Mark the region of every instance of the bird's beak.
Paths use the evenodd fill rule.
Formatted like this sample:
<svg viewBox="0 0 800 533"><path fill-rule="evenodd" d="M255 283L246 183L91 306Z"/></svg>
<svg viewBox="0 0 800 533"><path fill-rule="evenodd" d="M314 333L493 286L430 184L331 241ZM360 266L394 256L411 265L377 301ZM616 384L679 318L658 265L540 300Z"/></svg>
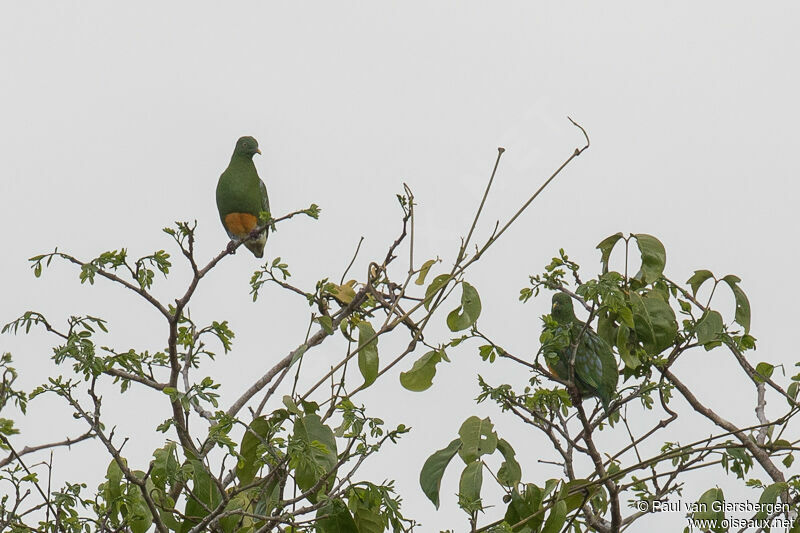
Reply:
<svg viewBox="0 0 800 533"><path fill-rule="evenodd" d="M257 148L256 151L257 153L261 155L262 154L261 150Z"/></svg>

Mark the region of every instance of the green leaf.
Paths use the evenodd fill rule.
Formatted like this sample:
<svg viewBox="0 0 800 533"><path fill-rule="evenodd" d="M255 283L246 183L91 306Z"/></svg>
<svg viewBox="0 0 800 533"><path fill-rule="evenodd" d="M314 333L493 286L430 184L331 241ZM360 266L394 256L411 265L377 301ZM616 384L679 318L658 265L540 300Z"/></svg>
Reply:
<svg viewBox="0 0 800 533"><path fill-rule="evenodd" d="M378 339L373 328L369 322L363 321L358 323L359 335L359 342L358 365L364 380L363 388L370 385L377 379L379 367L378 346Z"/></svg>
<svg viewBox="0 0 800 533"><path fill-rule="evenodd" d="M797 396L800 389L800 383L796 381L792 381L787 388L787 402L790 406L794 406L796 401Z"/></svg>
<svg viewBox="0 0 800 533"><path fill-rule="evenodd" d="M240 510L243 513L250 513L253 497L251 492L241 492L230 499L225 507L225 512L231 514L219 520L220 525L223 533L233 533L244 530L239 526L249 519L244 518L242 514L235 513Z"/></svg>
<svg viewBox="0 0 800 533"><path fill-rule="evenodd" d="M618 332L618 327L616 324L616 314L609 313L606 309L602 309L599 314L597 324L597 334L610 345L614 345Z"/></svg>
<svg viewBox="0 0 800 533"><path fill-rule="evenodd" d="M258 491L257 500L254 510L255 514L260 515L269 515L275 508L280 498L280 486L281 482L279 478L281 476L274 476L272 480L267 483L263 488Z"/></svg>
<svg viewBox="0 0 800 533"><path fill-rule="evenodd" d="M480 500L480 494L482 483L482 463L477 460L468 464L462 472L459 484L459 498L471 504Z"/></svg>
<svg viewBox="0 0 800 533"><path fill-rule="evenodd" d="M477 320L481 312L481 302L477 291L471 285L466 282L462 282L462 294L460 306L449 313L447 317L447 324L451 331L460 331L471 327Z"/></svg>
<svg viewBox="0 0 800 533"><path fill-rule="evenodd" d="M551 509L548 517L542 529L542 533L558 533L562 531L563 526L566 521L567 509L567 505L563 500L559 500Z"/></svg>
<svg viewBox="0 0 800 533"><path fill-rule="evenodd" d="M745 335L749 333L751 314L749 301L745 293L737 284L742 280L734 275L728 275L722 278L729 286L734 294L736 306L735 315L735 321L743 327Z"/></svg>
<svg viewBox="0 0 800 533"><path fill-rule="evenodd" d="M517 490L513 490L511 494L511 500L504 517L505 522L511 526L525 520L525 522L511 531L522 532L528 533L532 531L538 531L538 529L544 521L542 513L536 514L539 509L540 509L543 497L542 490L534 484L527 484L521 496Z"/></svg>
<svg viewBox="0 0 800 533"><path fill-rule="evenodd" d="M435 299L436 299L435 294L441 289L450 281L451 277L449 274L443 274L436 276L427 288L425 293L424 304L426 310L430 310L430 307Z"/></svg>
<svg viewBox="0 0 800 533"><path fill-rule="evenodd" d="M696 330L697 341L701 344L705 344L710 342L719 341L719 336L723 330L723 320L721 314L716 311L712 310L706 312L697 325Z"/></svg>
<svg viewBox="0 0 800 533"><path fill-rule="evenodd" d="M768 515L767 508L770 505L774 504L780 494L788 489L788 483L784 482L776 482L766 487L763 491L758 503L762 504L762 509L757 512L754 517L757 520L761 520L766 519Z"/></svg>
<svg viewBox="0 0 800 533"><path fill-rule="evenodd" d="M693 295L695 297L701 285L708 279L713 277L712 271L707 270L696 270L692 276L687 280L687 284L691 287Z"/></svg>
<svg viewBox="0 0 800 533"><path fill-rule="evenodd" d="M153 520L153 516L142 494L140 487L136 486L128 486L128 500L126 504L128 508L126 517L129 523L131 533L144 533L152 526ZM147 479L145 483L146 489L150 495L155 489L151 480ZM140 471L135 471L134 475L141 479L145 477L145 473Z"/></svg>
<svg viewBox="0 0 800 533"><path fill-rule="evenodd" d="M400 382L402 386L408 390L418 392L426 390L431 387L433 378L436 373L436 366L442 359L438 350L431 350L415 361L411 369L406 372L401 372L400 377Z"/></svg>
<svg viewBox="0 0 800 533"><path fill-rule="evenodd" d="M481 419L476 416L471 416L462 424L459 430L459 434L462 445L458 452L463 461L467 464L476 460L483 455L491 454L496 450L498 441L497 435L493 430L493 425L488 417Z"/></svg>
<svg viewBox="0 0 800 533"><path fill-rule="evenodd" d="M560 491L567 508L566 511L569 513L581 506L585 501L589 501L599 490L597 486L592 484L588 479L575 479L563 485Z"/></svg>
<svg viewBox="0 0 800 533"><path fill-rule="evenodd" d="M385 530L383 520L379 511L363 507L359 507L353 512L353 517L359 533L383 533Z"/></svg>
<svg viewBox="0 0 800 533"><path fill-rule="evenodd" d="M174 479L180 468L180 464L177 457L177 447L176 443L172 442L167 444L163 447L155 450L153 454L151 477L155 486L165 491L170 480Z"/></svg>
<svg viewBox="0 0 800 533"><path fill-rule="evenodd" d="M623 234L619 232L606 238L595 247L601 251L602 274L608 273L608 263L612 250L618 241L623 238Z"/></svg>
<svg viewBox="0 0 800 533"><path fill-rule="evenodd" d="M193 498L188 498L186 504L184 513L186 517L182 527L182 533L186 533L190 530L208 514L207 509L211 510L215 509L222 499L216 484L212 480L210 475L201 461L192 459L188 462L192 467L192 490Z"/></svg>
<svg viewBox="0 0 800 533"><path fill-rule="evenodd" d="M337 462L337 453L335 437L333 432L327 425L323 424L318 414L309 414L295 419L294 428L294 438L305 443L308 448L308 454L301 458L292 457L295 470L295 479L300 489L305 492L312 488L322 477L333 470ZM327 485L333 482L335 474L331 474L328 478ZM310 495L309 500L316 504L316 495Z"/></svg>
<svg viewBox="0 0 800 533"><path fill-rule="evenodd" d="M723 491L719 488L712 488L702 494L698 501L698 509L703 509L705 510L692 513L693 520L706 520L717 524L710 529L716 533L721 533L727 530L721 524L725 517L724 510L714 511L713 508L721 508L718 503L715 507L714 502L720 502L724 501L724 496Z"/></svg>
<svg viewBox="0 0 800 533"><path fill-rule="evenodd" d="M634 370L641 364L638 358L629 349L628 344L631 330L625 325L621 324L618 329L615 341L615 344L621 357L627 368Z"/></svg>
<svg viewBox="0 0 800 533"><path fill-rule="evenodd" d="M331 317L327 316L321 316L316 319L326 334L331 335L334 333Z"/></svg>
<svg viewBox="0 0 800 533"><path fill-rule="evenodd" d="M423 264L420 270L417 278L415 284L420 286L424 285L425 279L431 268L431 267L438 261L434 259L430 259Z"/></svg>
<svg viewBox="0 0 800 533"><path fill-rule="evenodd" d="M103 497L108 503L119 499L122 495L122 489L121 482L123 475L121 470L115 459L112 459L107 469L106 477L106 481L103 485ZM112 517L114 520L118 520L118 506L112 506L111 510L117 512L112 512Z"/></svg>
<svg viewBox="0 0 800 533"><path fill-rule="evenodd" d="M498 481L503 485L509 487L514 487L521 481L521 467L515 458L515 451L508 442L503 439L498 439L497 448L504 457L504 461L501 465L497 473Z"/></svg>
<svg viewBox="0 0 800 533"><path fill-rule="evenodd" d="M774 371L774 365L765 362L761 362L757 364L756 369L757 375L753 376L756 382L764 382L769 379L772 375Z"/></svg>
<svg viewBox="0 0 800 533"><path fill-rule="evenodd" d="M420 472L420 485L424 493L435 506L438 510L440 501L439 497L441 482L444 472L449 463L462 445L461 439L455 439L446 447L437 451L426 460Z"/></svg>
<svg viewBox="0 0 800 533"><path fill-rule="evenodd" d="M297 415L302 415L302 412L290 395L284 395L282 399L282 403L286 408L288 412Z"/></svg>
<svg viewBox="0 0 800 533"><path fill-rule="evenodd" d="M266 417L261 416L253 420L246 431L243 437L240 448L240 458L236 469L237 476L241 484L248 484L253 480L261 465L257 460L257 449L266 439L270 429L270 425Z"/></svg>
<svg viewBox="0 0 800 533"><path fill-rule="evenodd" d="M628 306L623 306L616 310L620 319L620 324L624 324L630 328L634 328L635 327L632 310Z"/></svg>
<svg viewBox="0 0 800 533"><path fill-rule="evenodd" d="M637 337L649 354L656 355L673 344L677 333L678 327L674 312L667 302L657 296L649 294L642 298L638 293L630 292L631 305L634 316L635 330Z"/></svg>
<svg viewBox="0 0 800 533"><path fill-rule="evenodd" d="M336 499L329 502L317 511L317 520L315 524L317 529L321 533L359 533L359 530L345 503L341 499Z"/></svg>
<svg viewBox="0 0 800 533"><path fill-rule="evenodd" d="M661 277L666 263L666 252L662 243L656 238L647 234L634 234L633 237L637 239L637 244L641 253L641 259L642 263L640 271L634 278L640 279L646 284L655 282Z"/></svg>

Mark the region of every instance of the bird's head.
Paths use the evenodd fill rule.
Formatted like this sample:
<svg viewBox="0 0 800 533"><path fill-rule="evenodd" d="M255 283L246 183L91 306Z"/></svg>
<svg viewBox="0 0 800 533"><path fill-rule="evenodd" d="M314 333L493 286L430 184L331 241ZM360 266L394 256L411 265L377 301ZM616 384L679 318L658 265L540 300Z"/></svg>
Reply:
<svg viewBox="0 0 800 533"><path fill-rule="evenodd" d="M564 324L574 321L574 310L572 300L570 296L562 292L556 292L552 298L552 303L551 316L557 323Z"/></svg>
<svg viewBox="0 0 800 533"><path fill-rule="evenodd" d="M252 158L255 153L261 154L257 140L251 136L244 136L238 139L234 151L234 155L244 156Z"/></svg>

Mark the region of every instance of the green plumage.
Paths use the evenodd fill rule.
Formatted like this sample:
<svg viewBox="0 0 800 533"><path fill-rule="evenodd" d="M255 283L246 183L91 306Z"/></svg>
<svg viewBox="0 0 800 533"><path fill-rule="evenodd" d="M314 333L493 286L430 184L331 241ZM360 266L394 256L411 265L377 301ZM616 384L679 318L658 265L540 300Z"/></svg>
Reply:
<svg viewBox="0 0 800 533"><path fill-rule="evenodd" d="M253 137L245 136L238 140L229 164L219 179L216 190L216 201L222 223L231 239L246 239L244 245L258 258L262 257L267 238L266 227L255 238L247 238L258 224L260 212L269 212L269 201L265 184L258 176L253 160L253 155L261 153L258 147L258 142Z"/></svg>
<svg viewBox="0 0 800 533"><path fill-rule="evenodd" d="M607 414L611 400L615 394L618 380L618 370L616 360L609 345L589 327L575 317L572 299L566 294L559 292L553 295L551 316L557 324L547 337L543 349L548 366L560 379L570 380L569 364L576 339L578 340L574 363L574 375L576 384L581 395L587 397L598 396Z"/></svg>

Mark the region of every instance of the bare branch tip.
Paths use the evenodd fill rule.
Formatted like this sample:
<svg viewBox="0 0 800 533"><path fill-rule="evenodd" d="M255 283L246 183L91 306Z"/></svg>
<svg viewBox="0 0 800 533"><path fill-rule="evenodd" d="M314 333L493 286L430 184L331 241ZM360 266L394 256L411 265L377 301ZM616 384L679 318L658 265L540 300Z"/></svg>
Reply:
<svg viewBox="0 0 800 533"><path fill-rule="evenodd" d="M575 150L575 156L579 155L590 146L590 140L588 134L583 126L582 126L574 120L571 117L567 116L568 120L575 126L580 129L583 134L587 144L583 147Z"/></svg>

